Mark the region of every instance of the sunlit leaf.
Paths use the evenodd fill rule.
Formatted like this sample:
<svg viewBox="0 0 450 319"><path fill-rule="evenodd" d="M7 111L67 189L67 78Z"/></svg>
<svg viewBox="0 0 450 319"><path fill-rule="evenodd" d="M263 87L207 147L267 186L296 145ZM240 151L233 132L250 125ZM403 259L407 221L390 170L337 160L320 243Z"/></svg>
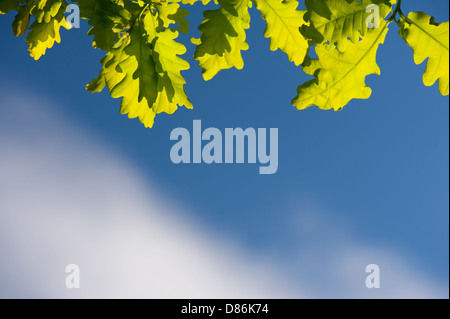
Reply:
<svg viewBox="0 0 450 319"><path fill-rule="evenodd" d="M439 89L441 94L445 96L449 94L449 21L439 24L435 23L434 18L422 12L411 12L408 17L408 21L401 21L400 26L400 34L408 45L411 46L414 52L414 60L416 64L421 64L428 58L426 69L423 77L423 81L426 86L432 86L435 82L439 80Z"/></svg>
<svg viewBox="0 0 450 319"><path fill-rule="evenodd" d="M291 102L299 109L304 109L309 107L315 105L321 109L327 110L331 109L340 110L353 99L368 99L373 91L366 85L365 80L368 75L373 74L380 75L380 70L376 62L376 56L379 45L383 43L388 30L388 24L384 21L380 28L368 32L362 40L358 42L348 44L345 52L341 52L335 48L333 44L316 45L316 51L318 58L304 62L303 69L307 74L314 75L315 79L309 81L299 87L297 97Z"/></svg>
<svg viewBox="0 0 450 319"><path fill-rule="evenodd" d="M297 10L298 2L294 0L289 1L277 0L256 0L256 6L260 11L262 16L267 22L265 33L265 37L270 38L270 49L273 51L280 49L288 55L289 60L299 66L303 61L306 55L308 48L308 42L299 31L300 28L306 24L303 18L306 11Z"/></svg>
<svg viewBox="0 0 450 319"><path fill-rule="evenodd" d="M203 70L203 76L205 80L211 80L219 71L234 67L241 70L244 66L244 62L240 51L248 50L249 46L246 42L246 35L245 30L250 27L250 16L248 9L250 3L249 0L225 0L219 2L222 6L216 10L208 10L204 12L205 19L200 26L201 36L200 40L193 40L193 43L198 45L194 54L194 59L198 60L200 66Z"/></svg>

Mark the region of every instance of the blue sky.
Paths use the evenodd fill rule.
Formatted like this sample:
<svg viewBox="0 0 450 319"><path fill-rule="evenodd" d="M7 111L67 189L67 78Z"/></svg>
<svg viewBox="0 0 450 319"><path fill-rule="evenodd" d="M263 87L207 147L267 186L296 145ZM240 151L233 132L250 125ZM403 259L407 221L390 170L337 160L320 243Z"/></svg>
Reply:
<svg viewBox="0 0 450 319"><path fill-rule="evenodd" d="M231 238L238 248L252 256L270 256L291 276L295 276L299 255L312 249L321 252L310 261L319 271L330 272L331 255L337 248L374 247L398 257L409 267L440 287L448 287L449 253L449 146L448 97L440 96L437 86L425 87L420 81L425 65L415 66L412 51L397 34L397 25L391 25L385 44L380 47L377 60L382 71L381 76L370 76L367 81L374 91L370 99L353 101L340 112L323 111L313 108L300 112L290 105L298 86L310 78L288 60L284 53L269 51L269 40L263 37L264 23L256 9L252 9L251 29L247 33L250 50L243 53L245 69L221 71L212 81L205 82L195 61L191 57L195 49L187 36L181 36L189 51L185 56L191 64L191 69L183 73L187 81L186 90L195 110L180 109L173 115L158 115L153 129L146 129L136 120L130 120L119 112L119 101L111 99L107 92L93 95L84 90L84 85L98 74L103 53L92 48L87 23L82 21L82 28L63 32L62 41L37 62L28 56L24 38L14 38L11 32L12 15L0 17L0 26L3 48L0 61L1 106L9 112L13 92L49 102L52 108L37 102L33 112L56 112L54 119L66 119L70 125L57 124L52 132L72 141L72 137L85 134L123 160L151 190L157 190L167 200L187 209L177 210L177 218L194 221L213 234L214 239ZM170 160L170 132L177 127L191 128L194 119L201 119L203 127L216 127L222 130L229 127L279 128L279 169L277 174L268 176L258 175L258 165L174 165ZM8 135L2 137L8 146L21 136L20 145L26 149L34 142L19 130L31 131L25 119L12 113L1 122ZM448 20L449 2L441 0L429 2L404 0L403 11L426 11L439 22ZM191 30L195 30L201 19L201 6L193 6L190 18ZM328 296L320 279L309 279L316 296ZM65 169L76 172L80 165L76 156L65 163ZM334 281L330 290L333 297L347 295L339 289L340 281ZM47 126L39 125L39 116L32 127L40 137ZM361 262L384 264L370 253ZM305 265L301 275L317 274ZM304 228L313 223L312 231L304 235ZM355 274L355 279L364 276L364 268L360 268L362 273ZM70 149L70 145L55 143L54 150L63 145ZM82 149L85 142L76 144Z"/></svg>

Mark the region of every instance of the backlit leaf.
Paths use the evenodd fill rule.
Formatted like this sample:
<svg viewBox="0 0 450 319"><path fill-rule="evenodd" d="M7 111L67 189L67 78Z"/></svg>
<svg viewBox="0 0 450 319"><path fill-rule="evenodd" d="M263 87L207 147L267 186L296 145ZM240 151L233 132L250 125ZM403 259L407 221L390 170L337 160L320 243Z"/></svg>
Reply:
<svg viewBox="0 0 450 319"><path fill-rule="evenodd" d="M288 55L289 60L299 66L303 61L306 55L308 48L308 42L298 30L305 24L304 17L306 11L297 10L298 2L294 0L289 1L277 0L256 0L256 6L260 11L262 16L267 22L265 33L265 37L270 38L270 49L273 51L280 49Z"/></svg>
<svg viewBox="0 0 450 319"><path fill-rule="evenodd" d="M391 3L387 0L362 0L361 2L357 0L306 0L307 12L306 19L311 20L311 25L303 27L302 33L309 34L311 39L316 43L322 43L326 42L336 44L338 49L343 53L349 40L354 43L359 41L360 37L364 37L368 30L368 17L375 12L374 5L376 5L376 10L379 10L379 18L383 19L389 14L391 7Z"/></svg>
<svg viewBox="0 0 450 319"><path fill-rule="evenodd" d="M445 96L449 94L449 21L439 24L435 23L433 18L426 14L421 12L411 12L408 17L409 21L402 21L400 24L400 34L408 45L411 46L414 52L414 60L416 64L421 64L428 58L426 69L423 75L423 81L426 86L432 86L435 82L439 80L439 89L441 94Z"/></svg>
<svg viewBox="0 0 450 319"><path fill-rule="evenodd" d="M67 5L65 1L59 0L48 0L42 8L38 7L34 8L33 13L36 14L36 19L30 26L30 31L27 35L26 41L28 45L28 49L30 53L30 56L37 60L46 53L46 50L53 47L54 43L61 43L60 28L70 29L71 27L70 23L66 20L64 13Z"/></svg>
<svg viewBox="0 0 450 319"><path fill-rule="evenodd" d="M332 44L316 45L316 51L318 58L310 61L305 61L303 68L306 74L315 75L315 79L309 81L299 87L297 96L292 103L299 109L304 109L314 105L325 110L333 109L337 111L342 109L346 105L353 99L366 99L370 97L372 90L366 85L365 80L366 76L373 74L380 75L380 70L376 62L376 56L379 45L383 43L388 29L388 24L383 21L381 27L368 32L362 40L358 42L348 44L345 52L341 52Z"/></svg>
<svg viewBox="0 0 450 319"><path fill-rule="evenodd" d="M203 70L203 76L205 80L211 80L219 71L234 67L241 70L244 66L244 62L241 53L244 50L248 50L249 46L246 42L246 35L245 30L250 27L250 16L248 10L250 4L249 0L224 0L219 2L222 6L216 10L208 10L204 12L205 19L200 26L201 36L200 40L193 40L193 43L198 45L194 54L194 59L198 60Z"/></svg>
<svg viewBox="0 0 450 319"><path fill-rule="evenodd" d="M163 112L171 114L180 106L193 107L184 90L185 79L181 76L181 71L189 69L189 63L178 56L186 53L186 48L181 44L175 41L178 35L177 31L170 28L162 28L163 22L158 13L148 10L143 12L134 23L130 34L122 37L105 56L101 61L103 68L98 77L88 84L87 89L92 92L100 92L106 84L113 98L122 98L120 111L132 118L137 117L147 127L153 127L155 115Z"/></svg>

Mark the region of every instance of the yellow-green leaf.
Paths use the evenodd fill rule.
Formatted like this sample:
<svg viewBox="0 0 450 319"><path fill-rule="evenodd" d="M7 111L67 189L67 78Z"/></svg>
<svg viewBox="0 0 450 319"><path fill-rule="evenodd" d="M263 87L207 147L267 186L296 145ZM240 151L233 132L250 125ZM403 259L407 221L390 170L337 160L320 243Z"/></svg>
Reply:
<svg viewBox="0 0 450 319"><path fill-rule="evenodd" d="M27 35L26 41L28 45L28 49L30 53L30 56L37 60L43 55L45 54L48 48L52 48L55 42L61 43L60 30L61 27L68 29L72 28L70 24L66 19L64 15L65 11L67 5L65 1L57 0L48 0L43 8L38 7L38 12L43 12L36 17L36 21L31 24L30 31Z"/></svg>
<svg viewBox="0 0 450 319"><path fill-rule="evenodd" d="M287 1L279 0L256 0L256 7L260 11L262 16L267 22L265 33L265 37L270 38L270 48L273 52L279 49L286 53L290 61L295 63L297 66L302 64L308 49L308 42L298 30L305 24L304 17L306 11L302 10L297 10L298 4L296 0Z"/></svg>
<svg viewBox="0 0 450 319"><path fill-rule="evenodd" d="M181 75L181 71L190 69L189 63L178 56L186 53L186 49L184 45L175 41L178 36L178 32L172 29L166 29L158 35L153 52L153 56L156 63L156 69L158 73L158 97L153 106L153 109L157 115L162 112L171 114L177 110L177 106L185 106L191 109L193 107L187 96L184 88L185 80Z"/></svg>
<svg viewBox="0 0 450 319"><path fill-rule="evenodd" d="M360 1L356 0L306 0L307 12L306 19L310 20L311 25L303 28L302 33L310 35L310 39L317 43L322 43L326 42L336 44L338 49L342 52L344 52L349 41L355 43L368 32L368 25L367 21L371 14L379 13L379 18L384 19L389 13L391 8L391 4L389 0L364 0ZM375 4L378 11L373 10Z"/></svg>
<svg viewBox="0 0 450 319"><path fill-rule="evenodd" d="M178 56L186 53L186 48L181 44L175 41L178 35L177 31L169 28L163 29L159 27L163 22L155 11L146 10L138 19L133 26L131 33L124 36L117 42L101 61L103 68L98 77L88 84L87 89L92 92L100 92L106 84L113 98L122 98L120 111L132 118L137 117L147 127L153 127L155 115L163 112L171 114L180 106L193 107L184 90L185 81L180 72L189 68L189 63Z"/></svg>
<svg viewBox="0 0 450 319"><path fill-rule="evenodd" d="M126 36L120 39L106 55L101 61L103 68L99 76L87 85L86 89L92 92L100 92L106 84L109 91L112 91L117 85L123 81L126 75L122 70L118 68L118 65L130 57L123 51L130 43L130 37ZM139 94L130 87L130 91L122 99L120 110L122 114L128 114L129 119L138 117L141 122L147 127L152 127L154 122L155 113L149 105L146 99L139 100L138 98Z"/></svg>
<svg viewBox="0 0 450 319"><path fill-rule="evenodd" d="M180 7L179 3L171 3L161 2L163 3L155 4L155 8L158 9L159 17L163 23L163 27L166 28L170 27L171 24L179 24L178 30L182 33L186 33L185 34L189 33L189 21L185 18L189 15L189 11Z"/></svg>
<svg viewBox="0 0 450 319"><path fill-rule="evenodd" d="M245 30L250 27L250 16L248 10L250 4L249 0L224 0L219 2L222 6L216 10L208 10L204 12L205 19L199 27L202 37L198 40L193 39L192 42L198 45L194 54L194 59L198 60L201 67L204 79L209 80L213 78L219 71L232 68L242 69L245 64L240 51L248 50L249 46L246 42L246 35Z"/></svg>
<svg viewBox="0 0 450 319"><path fill-rule="evenodd" d="M81 18L88 19L88 24L93 27L88 31L88 35L94 35L93 47L104 50L109 50L115 43L119 41L120 35L128 25L132 15L124 8L124 4L122 0L98 0L94 1L90 0L77 0L80 8Z"/></svg>
<svg viewBox="0 0 450 319"><path fill-rule="evenodd" d="M408 17L408 21L400 21L400 34L408 45L414 50L414 60L416 64L421 64L428 58L426 69L423 75L423 81L426 86L432 86L435 82L439 80L439 89L441 94L445 96L449 94L449 21L439 24L435 23L433 18L426 14L421 12L411 12Z"/></svg>
<svg viewBox="0 0 450 319"><path fill-rule="evenodd" d="M307 61L303 64L303 68L306 73L315 76L315 79L307 82L298 88L298 96L291 102L299 109L304 109L313 105L325 110L333 109L337 111L342 109L346 105L353 99L368 99L373 91L366 85L365 80L366 76L373 74L380 75L380 70L376 62L376 56L379 45L383 43L388 30L388 23L383 21L380 28L369 31L361 41L354 43L349 43L345 52L341 52L335 48L334 44L317 45L316 48L318 59Z"/></svg>
<svg viewBox="0 0 450 319"><path fill-rule="evenodd" d="M21 6L17 9L18 13L15 17L15 18L12 25L13 33L17 38L20 35L25 35L29 25L32 11L36 6L40 6L43 4L45 4L46 0L40 0L38 1L28 1L24 4L26 5Z"/></svg>

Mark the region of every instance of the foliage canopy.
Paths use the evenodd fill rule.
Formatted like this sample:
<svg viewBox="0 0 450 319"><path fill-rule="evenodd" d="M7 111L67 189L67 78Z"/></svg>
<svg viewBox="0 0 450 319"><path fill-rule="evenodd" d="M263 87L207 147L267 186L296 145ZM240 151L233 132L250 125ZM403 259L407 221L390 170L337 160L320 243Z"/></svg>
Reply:
<svg viewBox="0 0 450 319"><path fill-rule="evenodd" d="M282 50L292 62L313 78L298 87L297 95L291 103L299 109L304 109L314 105L325 110L340 110L354 99L368 99L373 91L365 84L366 76L381 73L376 61L378 47L382 45L393 21L399 26L399 34L412 49L415 63L420 64L428 60L422 82L429 87L438 81L440 93L445 96L449 94L449 22L437 24L428 14L412 11L407 17L401 10L401 1L391 0L305 0L306 10L300 10L298 0L75 0L79 7L81 18L86 19L91 27L87 35L93 36L93 47L107 52L101 60L100 75L85 87L91 92L101 92L106 86L113 98L121 98L120 111L132 118L138 118L147 127L153 127L155 115L163 112L173 114L179 106L194 108L184 89L186 82L180 72L190 69L189 63L180 57L187 52L185 46L177 41L179 32L189 34L188 6L200 1L204 5L214 2L216 9L203 11L204 20L198 28L201 33L200 39L190 39L196 46L194 58L202 69L204 80L211 80L221 70L244 67L242 52L249 49L245 35L250 26L250 9L256 8L266 22L265 37L270 38L270 50ZM31 57L38 60L56 43L61 41L60 32L61 28L71 29L71 25L64 14L68 5L65 0L0 0L0 14L17 11L12 27L14 36L25 35ZM316 58L311 58L312 49L316 54Z"/></svg>

